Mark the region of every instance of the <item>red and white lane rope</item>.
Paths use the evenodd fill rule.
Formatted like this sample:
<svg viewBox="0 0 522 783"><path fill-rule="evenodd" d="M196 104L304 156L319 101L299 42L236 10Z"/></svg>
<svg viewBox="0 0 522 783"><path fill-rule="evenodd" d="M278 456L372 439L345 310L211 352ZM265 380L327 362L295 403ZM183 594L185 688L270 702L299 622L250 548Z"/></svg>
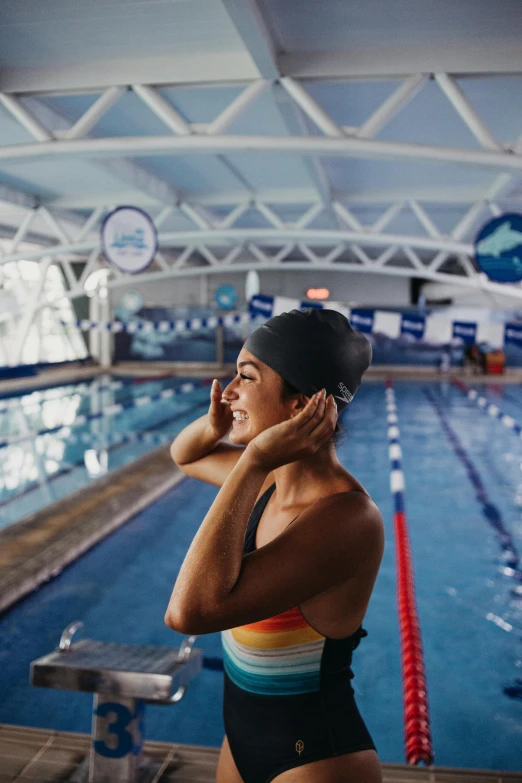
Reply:
<svg viewBox="0 0 522 783"><path fill-rule="evenodd" d="M394 501L394 528L396 552L397 590L401 645L401 657L403 681L405 748L405 755L408 763L414 765L423 762L428 765L432 764L434 757L431 734L423 651L420 628L416 605L414 580L404 499L405 484L401 461L402 457L396 404L392 383L389 378L386 382L386 397L390 467L390 486Z"/></svg>

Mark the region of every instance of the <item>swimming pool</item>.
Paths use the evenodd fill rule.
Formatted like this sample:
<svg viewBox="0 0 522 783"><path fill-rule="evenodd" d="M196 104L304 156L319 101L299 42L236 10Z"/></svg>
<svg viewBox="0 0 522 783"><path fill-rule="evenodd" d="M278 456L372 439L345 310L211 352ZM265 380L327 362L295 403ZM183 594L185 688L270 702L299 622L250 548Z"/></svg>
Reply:
<svg viewBox="0 0 522 783"><path fill-rule="evenodd" d="M405 497L425 658L435 762L439 765L515 770L522 769L522 599L514 560L522 546L522 440L471 403L459 389L448 383L394 381L401 436L402 462L406 483ZM218 489L187 478L162 498L0 619L0 688L4 694L0 707L0 722L90 732L91 695L33 688L28 684L29 662L55 648L64 626L77 618L85 621L81 636L108 641L178 645L181 636L163 626L164 611L182 559ZM395 596L396 582L384 383L366 381L342 419L347 436L338 449L341 461L365 486L381 509L386 525L386 551L364 625L369 634L354 653L354 686L358 703L383 761L404 762L400 647ZM150 739L218 746L224 734L221 713L221 643L218 633L199 637L196 644L204 650L206 666L178 706L147 708L146 734ZM483 387L486 397L522 423L522 391L516 386Z"/></svg>
<svg viewBox="0 0 522 783"><path fill-rule="evenodd" d="M195 381L185 378L165 378L160 380L120 379L105 375L96 380L35 391L0 401L0 529L85 485L107 472L130 462L160 443L168 442L190 421L204 413L208 406L208 391L205 386L195 389L188 394L178 393L169 396L172 391L181 392L189 382L192 386ZM111 413L112 405L123 405L123 411Z"/></svg>

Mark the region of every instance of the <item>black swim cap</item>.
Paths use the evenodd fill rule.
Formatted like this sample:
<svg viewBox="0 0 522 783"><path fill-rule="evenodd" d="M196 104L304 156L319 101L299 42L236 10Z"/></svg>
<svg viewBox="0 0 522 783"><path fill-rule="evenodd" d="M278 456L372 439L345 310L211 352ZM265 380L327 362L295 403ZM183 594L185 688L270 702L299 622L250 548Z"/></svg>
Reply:
<svg viewBox="0 0 522 783"><path fill-rule="evenodd" d="M254 331L245 342L244 347L302 393L309 397L324 387L328 394L333 393L339 412L351 401L372 358L372 348L368 339L360 332L353 329L346 317L335 310L308 308L303 310L294 310L274 317Z"/></svg>

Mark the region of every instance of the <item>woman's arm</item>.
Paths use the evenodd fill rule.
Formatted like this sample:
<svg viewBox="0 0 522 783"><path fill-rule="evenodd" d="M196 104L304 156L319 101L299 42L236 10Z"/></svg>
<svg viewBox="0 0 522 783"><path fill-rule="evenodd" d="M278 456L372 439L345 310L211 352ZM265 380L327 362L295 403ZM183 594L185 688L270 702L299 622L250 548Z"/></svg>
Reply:
<svg viewBox="0 0 522 783"><path fill-rule="evenodd" d="M166 625L184 634L205 634L256 622L282 613L370 569L377 574L384 550L384 525L378 508L367 494L356 491L337 493L318 500L278 536L267 544L243 557L244 531L259 488L266 473L250 465L247 449L223 486L195 538L180 571L165 617Z"/></svg>
<svg viewBox="0 0 522 783"><path fill-rule="evenodd" d="M247 523L260 490L269 472L266 468L259 467L253 458L252 452L246 449L226 479L192 542L178 575L165 616L167 626L177 630L195 623L195 619L216 609L226 598L238 580L243 558L244 537Z"/></svg>
<svg viewBox="0 0 522 783"><path fill-rule="evenodd" d="M300 515L299 519L269 544L243 557L245 529L256 499L268 473L280 465L314 452L334 430L335 420L331 401L327 414L324 401L320 406L313 397L304 411L293 419L268 429L255 438L245 450L223 485L195 537L180 570L165 616L167 626L184 633L208 633L267 618L285 611L356 575L382 557L383 535L382 519L376 506L364 492L341 492L321 499Z"/></svg>
<svg viewBox="0 0 522 783"><path fill-rule="evenodd" d="M217 446L220 441L222 436L214 431L210 426L208 412L189 424L179 433L171 445L170 452L173 460L178 466L196 461L207 455Z"/></svg>

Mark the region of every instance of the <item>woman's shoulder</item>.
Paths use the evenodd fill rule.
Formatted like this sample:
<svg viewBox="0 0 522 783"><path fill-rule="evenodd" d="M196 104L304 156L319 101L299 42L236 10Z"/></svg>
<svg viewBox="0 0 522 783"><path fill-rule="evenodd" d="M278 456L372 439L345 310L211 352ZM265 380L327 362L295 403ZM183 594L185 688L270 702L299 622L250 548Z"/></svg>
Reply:
<svg viewBox="0 0 522 783"><path fill-rule="evenodd" d="M323 491L324 495L336 494L346 492L358 492L366 495L370 498L370 494L358 479L356 479L353 475L343 468L341 472L334 476L324 484Z"/></svg>

